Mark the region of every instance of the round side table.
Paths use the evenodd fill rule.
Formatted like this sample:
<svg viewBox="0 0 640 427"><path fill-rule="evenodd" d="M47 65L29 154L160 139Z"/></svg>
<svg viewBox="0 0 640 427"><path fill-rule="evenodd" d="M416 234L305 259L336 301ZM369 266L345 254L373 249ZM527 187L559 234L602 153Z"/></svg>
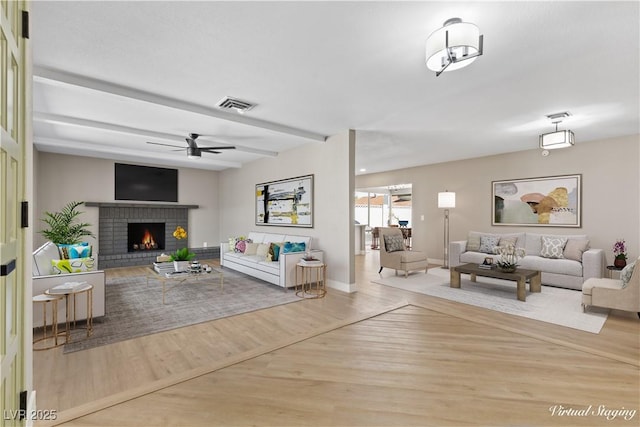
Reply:
<svg viewBox="0 0 640 427"><path fill-rule="evenodd" d="M326 264L322 263L309 265L309 264L298 263L296 266L296 272L295 291L297 296L310 299L317 298L323 298L326 294Z"/></svg>
<svg viewBox="0 0 640 427"><path fill-rule="evenodd" d="M43 329L42 336L33 340L33 350L38 351L51 349L62 345L66 343L66 339L59 338L61 334L66 338L66 331L59 332L57 315L58 311L58 301L62 299L62 296L58 295L52 295L40 294L32 298L33 304L42 304L43 314ZM47 323L47 307L51 304L52 322L49 327ZM48 329L50 330L51 334L47 333Z"/></svg>
<svg viewBox="0 0 640 427"><path fill-rule="evenodd" d="M86 338L90 337L93 331L92 300L92 295L93 285L83 282L71 285L67 283L44 291L46 295L61 296L65 296L65 324L66 342L71 343L71 330L78 329L87 329ZM77 320L76 311L76 297L82 293L86 294L86 326L78 327L76 324Z"/></svg>
<svg viewBox="0 0 640 427"><path fill-rule="evenodd" d="M606 266L608 273L608 277L611 278L612 278L612 273L613 271L617 271L618 273L622 271L624 267L617 267L613 265L610 265Z"/></svg>

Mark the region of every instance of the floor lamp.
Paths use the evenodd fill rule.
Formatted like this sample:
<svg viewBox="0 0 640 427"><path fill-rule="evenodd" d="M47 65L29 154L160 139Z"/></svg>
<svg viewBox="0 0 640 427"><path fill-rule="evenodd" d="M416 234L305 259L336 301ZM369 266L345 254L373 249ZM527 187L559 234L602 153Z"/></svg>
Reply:
<svg viewBox="0 0 640 427"><path fill-rule="evenodd" d="M449 208L455 208L455 192L448 192L446 189L445 192L438 192L438 208L444 209L444 264L442 268L448 269L449 267L448 255L449 255Z"/></svg>

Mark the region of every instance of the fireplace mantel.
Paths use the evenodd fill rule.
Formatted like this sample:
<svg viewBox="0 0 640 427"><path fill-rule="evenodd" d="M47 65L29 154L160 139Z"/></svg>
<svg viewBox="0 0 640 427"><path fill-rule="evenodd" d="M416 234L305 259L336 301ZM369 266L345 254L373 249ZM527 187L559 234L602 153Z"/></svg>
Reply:
<svg viewBox="0 0 640 427"><path fill-rule="evenodd" d="M178 209L195 209L199 208L199 205L192 205L170 204L161 204L141 203L119 202L84 202L85 206L90 207L113 207L120 208L124 207L129 208L152 208L165 209L169 208Z"/></svg>

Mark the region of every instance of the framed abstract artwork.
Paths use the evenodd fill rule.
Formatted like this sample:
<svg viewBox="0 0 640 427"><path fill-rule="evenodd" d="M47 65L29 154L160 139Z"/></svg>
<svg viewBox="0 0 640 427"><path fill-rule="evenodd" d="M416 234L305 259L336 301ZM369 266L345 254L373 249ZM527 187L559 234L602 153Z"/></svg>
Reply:
<svg viewBox="0 0 640 427"><path fill-rule="evenodd" d="M581 174L569 175L499 181L492 181L492 225L525 226L576 227L581 227Z"/></svg>
<svg viewBox="0 0 640 427"><path fill-rule="evenodd" d="M313 174L276 181L257 184L255 190L256 203L255 208L256 225L271 225L313 228Z"/></svg>

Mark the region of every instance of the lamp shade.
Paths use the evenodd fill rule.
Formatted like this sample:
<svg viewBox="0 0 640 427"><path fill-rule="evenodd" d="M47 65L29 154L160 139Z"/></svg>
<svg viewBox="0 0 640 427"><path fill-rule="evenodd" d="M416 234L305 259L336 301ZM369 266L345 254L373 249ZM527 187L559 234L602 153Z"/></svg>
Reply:
<svg viewBox="0 0 640 427"><path fill-rule="evenodd" d="M481 41L479 29L477 26L471 23L462 22L459 18L452 18L444 23L443 27L433 32L428 38L426 42L426 64L429 69L437 72L442 70L448 64L445 71L450 71L462 68L474 62L478 55L481 54ZM451 63L447 52L447 45L453 59L455 60ZM447 32L448 34L448 46L447 43Z"/></svg>
<svg viewBox="0 0 640 427"><path fill-rule="evenodd" d="M438 208L455 208L455 192L450 192L446 191L444 192L439 192L438 195Z"/></svg>
<svg viewBox="0 0 640 427"><path fill-rule="evenodd" d="M569 130L563 130L557 131L540 135L539 140L539 144L540 148L545 149L553 149L569 147L574 145L575 141L575 137L573 132Z"/></svg>

